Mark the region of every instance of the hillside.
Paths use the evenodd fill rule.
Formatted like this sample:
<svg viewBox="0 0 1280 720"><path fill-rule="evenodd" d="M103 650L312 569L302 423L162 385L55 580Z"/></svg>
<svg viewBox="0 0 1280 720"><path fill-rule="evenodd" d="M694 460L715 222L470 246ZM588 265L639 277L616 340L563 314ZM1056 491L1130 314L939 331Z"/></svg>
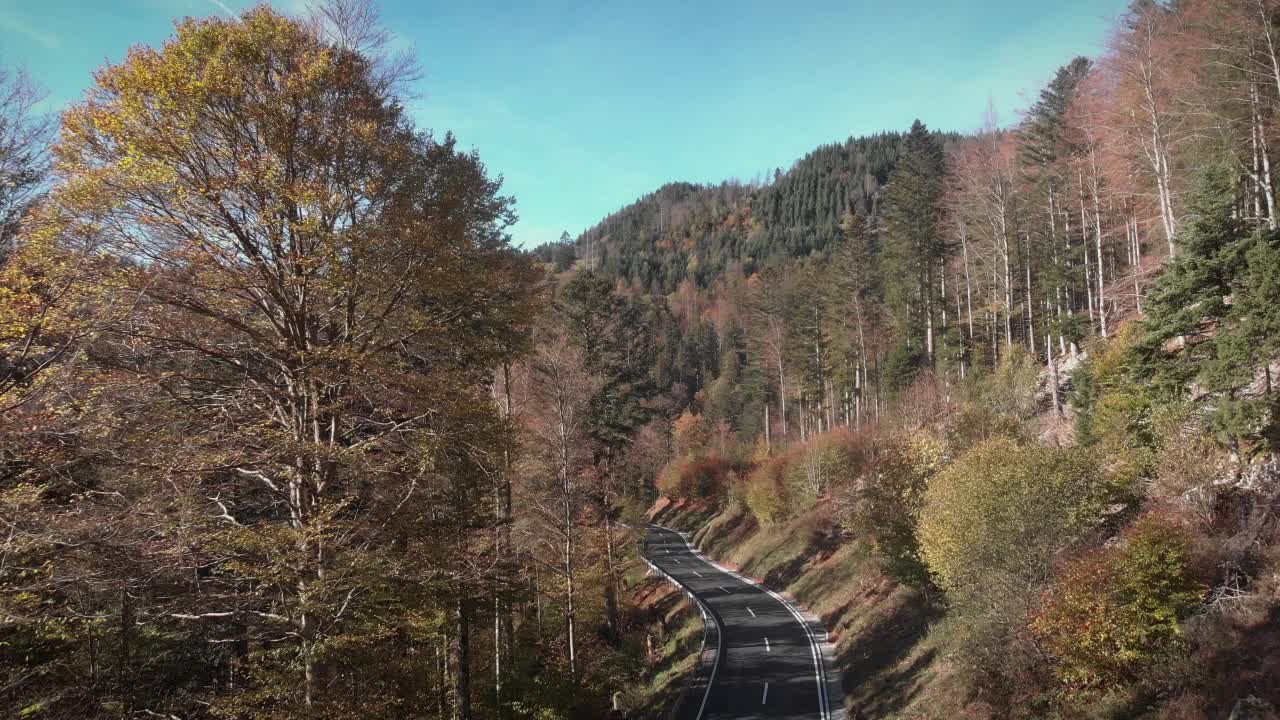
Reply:
<svg viewBox="0 0 1280 720"><path fill-rule="evenodd" d="M761 187L734 181L708 186L680 183L667 184L605 218L574 240L576 257L590 259L596 269L608 277L622 281L636 292L658 295L670 294L686 279L701 288L709 288L731 268L749 275L772 264L829 252L843 237L840 227L846 216L853 212L873 222L879 215L879 198L901 150L904 136L901 132L886 132L822 146L798 160L788 171L779 170ZM936 139L947 148L961 139L956 133L939 133ZM546 246L535 251L549 261L551 248Z"/></svg>
<svg viewBox="0 0 1280 720"><path fill-rule="evenodd" d="M501 14L463 2L433 24L472 54L438 77L481 104L419 103L415 64L369 0L315 0L305 19L266 4L178 21L163 42L126 2L108 29L120 60L80 74L56 131L27 73L0 67L0 618L0 716L40 720L645 720L692 696L687 674L712 664L693 714L765 718L827 713L834 652L851 718L875 720L1278 720L1280 675L1280 179L1280 3L1276 0L1137 0L1107 27L1104 53L1063 63L1007 127L989 110L964 136L937 132L983 101L923 89L921 71L960 94L983 78L879 32L854 35L803 3L733 8L733 22L670 20L642 5L578 9L514 3ZM819 148L762 183L666 184L575 238L525 253L511 244L518 209L528 220L579 198L555 182L596 192L680 121L694 144L763 116L790 143L838 128L838 88L870 113L892 103L853 90L867 76L929 115L907 126ZM959 7L968 34L1006 22L971 67L1004 71L1078 6ZM707 41L739 40L754 22L762 68L706 61ZM948 46L959 25L919 22L956 3L876 8ZM896 41L825 88L812 83L853 41ZM57 45L28 27L30 2L0 15L2 37ZM818 640L816 623L745 575L793 595L835 632L836 647ZM730 573L643 517L682 527ZM422 121L457 122L489 155ZM790 15L837 37L792 37ZM795 100L749 115L736 102L772 103L785 88ZM638 38L648 58L622 65L619 49ZM814 55L777 52L772 39L805 42ZM638 17L658 17L659 44L638 31ZM733 658L717 676L711 638Z"/></svg>

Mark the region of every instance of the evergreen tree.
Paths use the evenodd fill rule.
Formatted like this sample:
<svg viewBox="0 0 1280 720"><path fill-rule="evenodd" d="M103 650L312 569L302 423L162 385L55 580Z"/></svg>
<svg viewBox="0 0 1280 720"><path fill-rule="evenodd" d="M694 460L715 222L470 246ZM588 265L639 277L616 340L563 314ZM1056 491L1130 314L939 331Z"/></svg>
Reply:
<svg viewBox="0 0 1280 720"><path fill-rule="evenodd" d="M1201 342L1213 326L1225 317L1229 308L1228 301L1246 264L1249 237L1246 227L1236 212L1236 177L1231 167L1223 163L1214 163L1201 170L1188 205L1188 219L1177 237L1178 253L1149 293L1146 302L1145 337L1139 349L1153 366L1154 376L1166 394L1180 394L1199 370L1199 362L1211 356L1214 344Z"/></svg>
<svg viewBox="0 0 1280 720"><path fill-rule="evenodd" d="M1068 64L1058 69L1053 80L1041 92L1038 99L1027 112L1027 116L1019 132L1019 153L1024 165L1036 170L1051 169L1071 150L1065 146L1065 123L1068 111L1082 81L1092 68L1092 61L1084 57L1076 57Z"/></svg>
<svg viewBox="0 0 1280 720"><path fill-rule="evenodd" d="M940 230L945 169L941 145L928 131L924 124L916 120L906 138L902 154L886 188L884 200L884 242L883 263L886 299L907 342L922 348L931 362L934 349L935 316L940 299L936 285L945 255L946 245Z"/></svg>
<svg viewBox="0 0 1280 720"><path fill-rule="evenodd" d="M613 472L613 462L632 441L635 434L653 415L648 401L657 393L650 374L657 353L641 303L616 295L610 281L590 269L575 276L563 290L558 305L572 342L581 352L586 371L597 376L598 388L590 399L587 432L595 443L591 456L602 483L590 494L602 521L606 541L605 594L607 634L611 641L619 641L621 632L617 596L618 569L612 532L612 521L615 514L614 500L618 492Z"/></svg>

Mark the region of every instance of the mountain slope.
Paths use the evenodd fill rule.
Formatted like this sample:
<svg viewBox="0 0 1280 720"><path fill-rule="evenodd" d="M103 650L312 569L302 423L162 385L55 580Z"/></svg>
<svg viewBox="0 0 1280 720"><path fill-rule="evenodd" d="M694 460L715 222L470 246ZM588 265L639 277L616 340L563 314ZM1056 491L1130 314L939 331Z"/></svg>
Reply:
<svg viewBox="0 0 1280 720"><path fill-rule="evenodd" d="M576 241L578 258L590 259L598 270L629 285L634 291L656 295L671 294L685 279L705 289L735 264L748 274L762 267L788 258L799 258L827 251L839 239L841 219L850 212L874 219L878 213L878 197L896 163L903 140L902 133L886 132L822 146L797 161L788 172L777 171L767 184L758 186L731 180L717 185L670 183L614 213L583 233ZM937 134L944 146L960 138L954 133Z"/></svg>

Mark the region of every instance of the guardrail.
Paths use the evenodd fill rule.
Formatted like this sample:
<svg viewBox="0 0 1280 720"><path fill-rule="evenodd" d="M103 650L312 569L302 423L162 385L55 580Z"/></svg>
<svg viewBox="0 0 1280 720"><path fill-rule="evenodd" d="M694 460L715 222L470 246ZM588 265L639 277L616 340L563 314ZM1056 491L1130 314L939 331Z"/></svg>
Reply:
<svg viewBox="0 0 1280 720"><path fill-rule="evenodd" d="M668 716L671 720L675 720L683 708L690 692L705 674L705 689L699 702L698 710L693 716L694 720L701 720L704 713L720 660L720 639L724 634L718 618L705 603L692 592L690 588L666 572L642 555L646 563L655 572L682 591L697 607L703 623L703 635L694 672L676 700ZM710 646L711 660L708 664L708 647ZM648 544L647 539L644 546L647 552Z"/></svg>
<svg viewBox="0 0 1280 720"><path fill-rule="evenodd" d="M721 565L699 551L689 540L688 534L661 526L654 525L654 527L674 533L681 537L692 554L717 569L747 584L758 588L772 597L784 606L802 627L809 642L817 686L819 713L822 720L839 720L845 717L844 709L839 706L833 711L830 700L831 688L836 679L828 676L829 633L818 620L816 629L803 615L801 609L788 599L754 580Z"/></svg>

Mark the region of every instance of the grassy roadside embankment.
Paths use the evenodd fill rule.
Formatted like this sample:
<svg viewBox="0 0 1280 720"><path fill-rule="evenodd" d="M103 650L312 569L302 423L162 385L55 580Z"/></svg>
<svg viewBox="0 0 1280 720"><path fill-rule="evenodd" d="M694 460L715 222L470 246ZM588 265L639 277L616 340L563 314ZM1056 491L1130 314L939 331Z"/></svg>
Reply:
<svg viewBox="0 0 1280 720"><path fill-rule="evenodd" d="M645 665L640 684L632 689L625 707L636 708L629 716L642 720L657 720L667 717L686 687L694 669L703 635L702 621L696 608L682 592L658 574L650 573L648 565L638 559L629 565L625 581L638 616L643 619Z"/></svg>
<svg viewBox="0 0 1280 720"><path fill-rule="evenodd" d="M842 537L831 511L818 505L786 522L763 526L737 502L720 509L709 503L659 501L652 510L653 522L692 533L693 544L713 559L789 596L820 617L834 637L846 708L851 718L961 717L971 697L958 672L941 657L945 627L931 625L939 617L923 594L888 578L863 542Z"/></svg>

